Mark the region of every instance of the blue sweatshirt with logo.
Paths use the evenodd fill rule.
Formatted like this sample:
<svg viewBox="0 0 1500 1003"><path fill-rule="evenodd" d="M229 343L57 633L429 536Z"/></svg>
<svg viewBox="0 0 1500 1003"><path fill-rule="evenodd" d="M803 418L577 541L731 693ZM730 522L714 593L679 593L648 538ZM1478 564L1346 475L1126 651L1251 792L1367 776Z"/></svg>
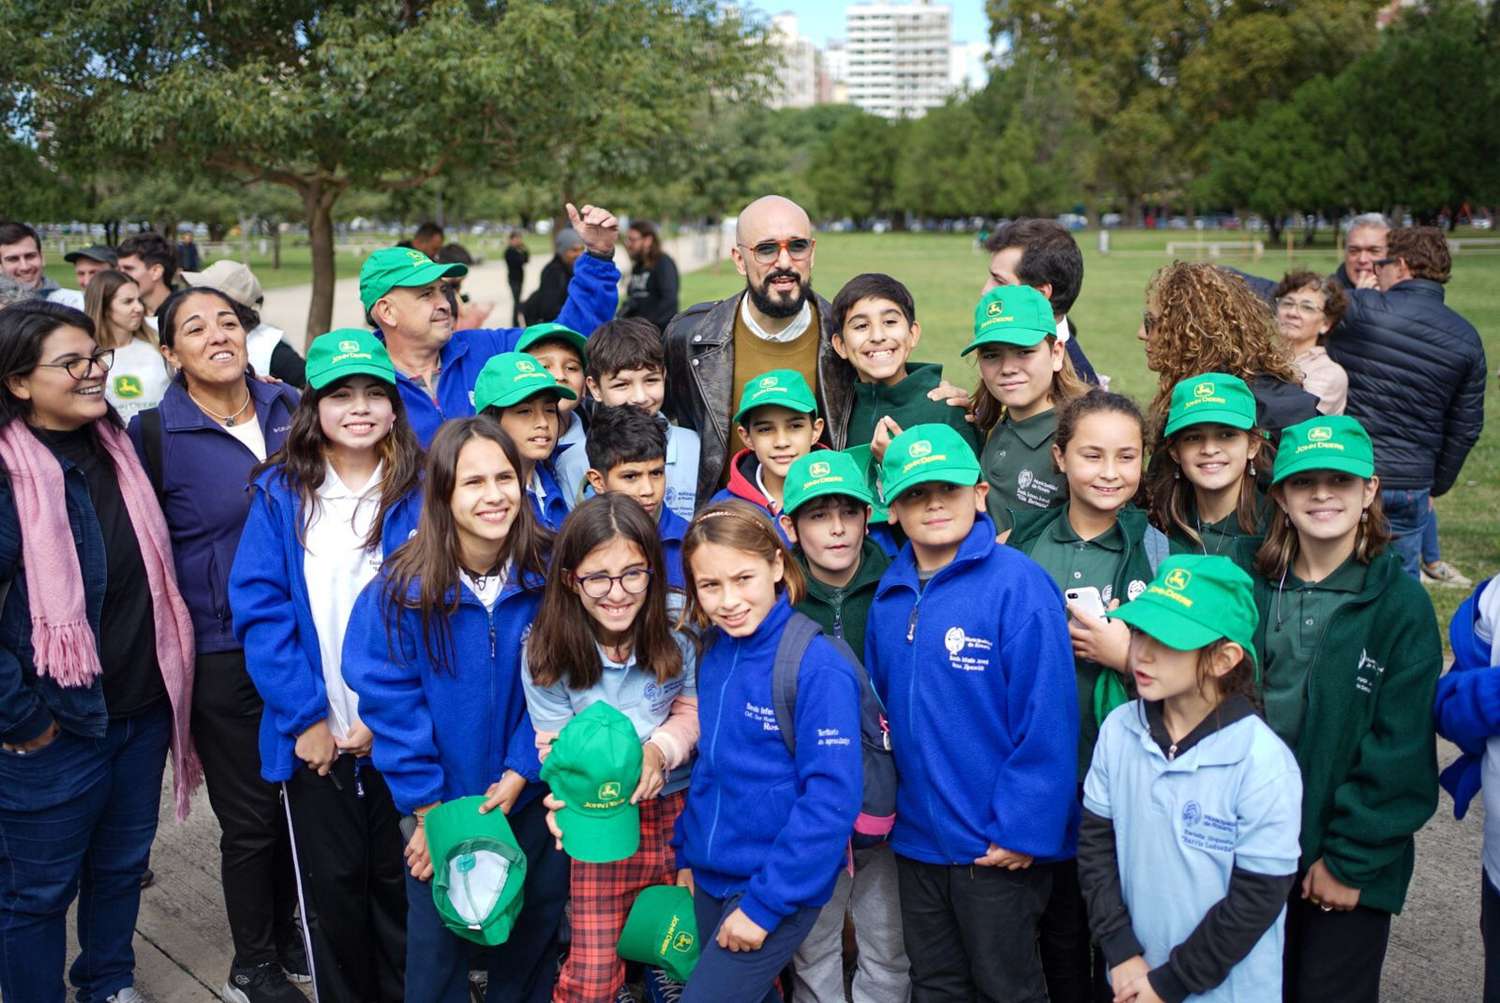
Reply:
<svg viewBox="0 0 1500 1003"><path fill-rule="evenodd" d="M303 551L298 532L302 517L301 500L282 475L284 468L279 465L262 472L251 486L252 500L229 577L229 603L233 613L235 636L244 649L247 669L265 705L259 728L260 775L269 782L287 781L300 764L293 749L298 735L329 714L319 641L307 591ZM415 528L422 504L420 487L387 510L382 525L381 549L384 557L405 542Z"/></svg>
<svg viewBox="0 0 1500 1003"><path fill-rule="evenodd" d="M421 614L416 609L393 608L387 597L387 576L383 571L361 593L349 622L343 652L343 677L359 696L359 715L374 734L373 757L402 813L435 802L482 794L510 768L530 780L514 808L519 808L541 793L535 735L526 707L521 671L521 652L541 598L542 582L532 580L524 590L512 576L490 610L464 585L458 583L458 608L452 615L434 617L434 634L444 618L451 630L448 664L439 666L431 656L422 637Z"/></svg>
<svg viewBox="0 0 1500 1003"><path fill-rule="evenodd" d="M921 583L911 543L905 544L881 580L868 619L865 663L887 711L899 780L892 846L898 854L932 864L968 865L988 851L990 844L1045 860L1068 859L1076 853L1078 712L1073 660L1061 593L1044 570L1029 558L995 542L994 524L982 514L950 563Z"/></svg>
<svg viewBox="0 0 1500 1003"><path fill-rule="evenodd" d="M794 761L777 726L772 697L772 668L776 647L793 610L782 595L752 635L735 639L712 627L698 669L700 739L687 802L673 835L679 866L692 868L695 883L715 899L741 896L738 905L754 923L769 931L800 908L824 906L831 895L862 800L863 783L860 738L860 692L853 668L823 636L812 640L799 670L795 720L797 753Z"/></svg>
<svg viewBox="0 0 1500 1003"><path fill-rule="evenodd" d="M668 586L673 589L686 590L685 577L682 561L682 548L683 540L689 524L664 502L661 508L658 520L658 529L662 547Z"/></svg>

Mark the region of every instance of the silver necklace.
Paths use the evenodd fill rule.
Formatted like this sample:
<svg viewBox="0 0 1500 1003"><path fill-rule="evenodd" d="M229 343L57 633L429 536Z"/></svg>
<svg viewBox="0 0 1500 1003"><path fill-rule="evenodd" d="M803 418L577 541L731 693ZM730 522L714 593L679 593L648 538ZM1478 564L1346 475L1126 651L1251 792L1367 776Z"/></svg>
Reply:
<svg viewBox="0 0 1500 1003"><path fill-rule="evenodd" d="M241 415L249 408L252 398L247 389L244 402L234 413L227 415L222 415L209 408L200 401L189 390L189 397L200 409L220 423L227 427L233 427Z"/></svg>

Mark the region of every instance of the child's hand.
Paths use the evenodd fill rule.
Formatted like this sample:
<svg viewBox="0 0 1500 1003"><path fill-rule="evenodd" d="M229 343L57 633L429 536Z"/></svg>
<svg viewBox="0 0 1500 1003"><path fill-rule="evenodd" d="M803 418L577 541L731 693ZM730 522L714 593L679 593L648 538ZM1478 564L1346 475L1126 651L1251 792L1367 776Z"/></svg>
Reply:
<svg viewBox="0 0 1500 1003"><path fill-rule="evenodd" d="M741 909L736 908L720 925L716 940L720 947L733 952L755 951L761 948L767 936L768 932L753 921Z"/></svg>
<svg viewBox="0 0 1500 1003"><path fill-rule="evenodd" d="M499 808L507 816L527 784L527 780L515 770L507 770L498 781L487 789L485 802L479 807L479 813L484 814Z"/></svg>
<svg viewBox="0 0 1500 1003"><path fill-rule="evenodd" d="M362 758L371 755L373 740L373 732L360 721L356 720L344 740L336 740L336 745L340 753L348 753Z"/></svg>
<svg viewBox="0 0 1500 1003"><path fill-rule="evenodd" d="M1114 1003L1164 1003L1151 986L1148 976L1144 974L1137 978L1130 984L1118 992L1114 998Z"/></svg>
<svg viewBox="0 0 1500 1003"><path fill-rule="evenodd" d="M630 804L637 804L656 797L664 787L667 773L664 754L656 744L648 742L643 745L643 759L641 775L638 785L630 799Z"/></svg>
<svg viewBox="0 0 1500 1003"><path fill-rule="evenodd" d="M1151 968L1140 954L1128 959L1110 970L1110 984L1115 992L1114 1000L1118 1003L1133 998L1136 991L1132 986L1136 981L1144 978Z"/></svg>
<svg viewBox="0 0 1500 1003"><path fill-rule="evenodd" d="M877 423L870 446L872 459L878 464L883 461L884 455L891 441L903 431L901 427L891 416L887 415L881 417Z"/></svg>
<svg viewBox="0 0 1500 1003"><path fill-rule="evenodd" d="M1348 886L1335 879L1321 857L1309 869L1302 883L1302 897L1326 911L1350 911L1357 907L1361 893L1359 889Z"/></svg>
<svg viewBox="0 0 1500 1003"><path fill-rule="evenodd" d="M1130 639L1129 628L1121 621L1095 618L1092 614L1073 604L1069 604L1068 630L1076 657L1090 660L1115 670L1123 672L1126 666ZM1119 604L1117 599L1110 604L1110 610L1118 608Z"/></svg>
<svg viewBox="0 0 1500 1003"><path fill-rule="evenodd" d="M299 735L294 746L294 754L320 776L327 776L338 755L337 745L325 718L310 726Z"/></svg>
<svg viewBox="0 0 1500 1003"><path fill-rule="evenodd" d="M976 866L995 867L1002 867L1011 871L1029 868L1033 861L1033 856L1005 849L991 843L987 853L974 861Z"/></svg>
<svg viewBox="0 0 1500 1003"><path fill-rule="evenodd" d="M691 894L695 894L695 885L691 870L687 868L682 868L678 870L675 882L677 886L686 888Z"/></svg>
<svg viewBox="0 0 1500 1003"><path fill-rule="evenodd" d="M416 810L419 823L404 851L405 860L413 877L420 881L430 881L434 871L427 844L425 829L421 822L426 813L437 806L437 802Z"/></svg>
<svg viewBox="0 0 1500 1003"><path fill-rule="evenodd" d="M948 405L961 408L970 413L966 416L968 421L973 422L974 418L972 412L972 398L969 392L950 383L945 379L939 385L927 394L929 400L946 402Z"/></svg>
<svg viewBox="0 0 1500 1003"><path fill-rule="evenodd" d="M565 807L565 803L550 792L543 797L543 804L546 809L545 821L548 829L554 838L556 850L562 851L562 831L557 821L557 812Z"/></svg>

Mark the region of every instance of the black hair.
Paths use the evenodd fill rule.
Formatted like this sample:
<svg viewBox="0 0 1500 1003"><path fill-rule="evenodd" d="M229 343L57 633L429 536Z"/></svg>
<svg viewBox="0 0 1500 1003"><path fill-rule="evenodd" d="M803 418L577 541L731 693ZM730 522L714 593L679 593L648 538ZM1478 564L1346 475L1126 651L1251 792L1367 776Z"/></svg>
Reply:
<svg viewBox="0 0 1500 1003"><path fill-rule="evenodd" d="M62 327L75 327L94 337L94 324L87 314L68 306L43 300L31 300L8 307L0 312L0 429L17 419L24 420L31 410L31 403L14 395L8 384L8 378L30 374L41 361L42 346L46 338ZM122 425L112 406L107 411L109 420Z"/></svg>
<svg viewBox="0 0 1500 1003"><path fill-rule="evenodd" d="M457 243L449 243L442 246L435 258L438 263L449 264L460 264L471 266L475 265L475 260L471 253L462 245Z"/></svg>
<svg viewBox="0 0 1500 1003"><path fill-rule="evenodd" d="M196 294L210 294L219 298L232 309L247 333L259 324L259 317L256 311L241 304L219 289L199 286L175 291L161 304L156 313L160 343L164 347L172 349L175 345L177 315L184 301L190 296Z"/></svg>
<svg viewBox="0 0 1500 1003"><path fill-rule="evenodd" d="M659 328L647 319L633 317L610 320L596 329L589 338L585 371L587 377L601 384L606 377L623 370L646 369L659 369L665 374L665 361L663 337Z"/></svg>
<svg viewBox="0 0 1500 1003"><path fill-rule="evenodd" d="M589 427L585 447L590 467L604 475L620 464L643 462L665 458L668 444L667 430L663 421L641 408L628 404L615 407L600 406L595 409Z"/></svg>
<svg viewBox="0 0 1500 1003"><path fill-rule="evenodd" d="M161 283L170 287L175 277L178 265L174 246L159 234L152 231L144 231L131 236L120 243L117 248L117 258L138 257L148 265L159 265L163 268Z"/></svg>
<svg viewBox="0 0 1500 1003"><path fill-rule="evenodd" d="M1015 220L998 225L987 240L986 249L992 254L1011 247L1022 247L1022 255L1015 274L1025 284L1036 287L1046 284L1051 286L1050 300L1054 315L1061 316L1069 311L1080 293L1084 275L1084 260L1078 244L1067 228L1054 220L1030 218Z"/></svg>
<svg viewBox="0 0 1500 1003"><path fill-rule="evenodd" d="M914 299L905 285L891 276L881 273L863 273L849 280L837 293L832 303L832 328L836 333L842 330L850 310L861 300L875 298L889 301L899 306L909 325L916 322L916 313Z"/></svg>
<svg viewBox="0 0 1500 1003"><path fill-rule="evenodd" d="M421 240L431 238L435 236L440 238L444 236L444 228L435 222L427 221L418 226L413 235L413 240Z"/></svg>
<svg viewBox="0 0 1500 1003"><path fill-rule="evenodd" d="M41 242L37 231L29 225L22 222L5 220L0 222L0 245L16 244L29 237L35 242L39 252L41 248Z"/></svg>

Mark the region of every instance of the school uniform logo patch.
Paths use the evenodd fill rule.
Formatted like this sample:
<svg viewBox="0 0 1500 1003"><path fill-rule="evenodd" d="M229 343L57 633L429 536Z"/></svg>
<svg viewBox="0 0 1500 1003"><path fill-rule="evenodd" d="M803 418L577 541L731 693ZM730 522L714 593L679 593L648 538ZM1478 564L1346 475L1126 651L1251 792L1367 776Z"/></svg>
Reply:
<svg viewBox="0 0 1500 1003"><path fill-rule="evenodd" d="M1366 649L1362 649L1361 654L1356 666L1354 686L1357 692L1371 695L1386 667L1374 659L1369 655Z"/></svg>
<svg viewBox="0 0 1500 1003"><path fill-rule="evenodd" d="M944 646L948 654L951 667L964 672L983 672L989 667L989 654L994 644L987 638L968 635L961 626L953 626L944 633Z"/></svg>
<svg viewBox="0 0 1500 1003"><path fill-rule="evenodd" d="M1024 469L1019 472L1017 479L1017 485L1020 490L1024 490L1032 484L1034 480L1034 473L1029 469Z"/></svg>
<svg viewBox="0 0 1500 1003"><path fill-rule="evenodd" d="M1136 579L1129 582L1127 589L1127 598L1130 602L1136 599L1145 592L1147 585L1143 580Z"/></svg>
<svg viewBox="0 0 1500 1003"><path fill-rule="evenodd" d="M1206 812L1197 800L1190 800L1183 807L1181 814L1182 829L1180 839L1184 846L1209 852L1232 854L1235 848L1238 824L1234 818L1222 818Z"/></svg>

